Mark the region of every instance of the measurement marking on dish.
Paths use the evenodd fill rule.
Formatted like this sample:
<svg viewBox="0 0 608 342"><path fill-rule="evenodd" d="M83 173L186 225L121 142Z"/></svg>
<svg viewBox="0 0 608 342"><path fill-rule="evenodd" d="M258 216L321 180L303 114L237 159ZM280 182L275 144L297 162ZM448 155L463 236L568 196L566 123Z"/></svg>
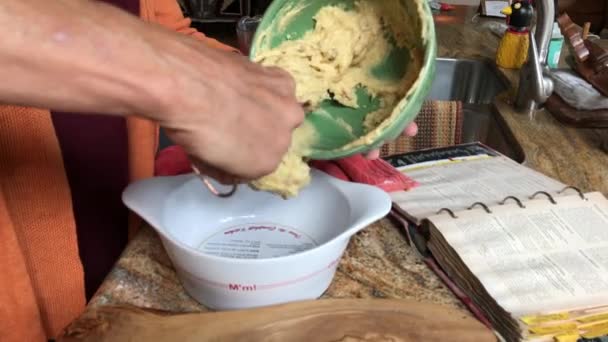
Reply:
<svg viewBox="0 0 608 342"><path fill-rule="evenodd" d="M227 289L232 292L238 292L245 293L261 291L274 289L297 284L321 275L327 272L333 272L338 265L340 260L339 258L334 260L322 268L300 277L274 283L264 284L253 284L227 283L210 280L200 276L198 276L181 268L177 267L178 271L186 274L190 277L209 286L222 289Z"/></svg>
<svg viewBox="0 0 608 342"><path fill-rule="evenodd" d="M258 259L279 257L297 253L313 248L317 245L316 241L311 237L293 228L269 223L254 223L228 227L220 231L201 243L199 250L211 255L231 258L248 259Z"/></svg>
<svg viewBox="0 0 608 342"><path fill-rule="evenodd" d="M295 238L298 239L303 236L292 230L289 230L281 227L273 226L248 226L250 227L238 228L229 230L222 233L225 235L232 235L238 233L256 231L263 231L263 230L272 232L276 231L282 233L286 232L291 235Z"/></svg>
<svg viewBox="0 0 608 342"><path fill-rule="evenodd" d="M253 292L273 289L296 284L318 276L323 273L330 271L336 268L340 259L336 259L323 268L298 278L296 278L280 282L268 284L247 284L247 285L236 283L222 283L213 281L200 277L199 277L187 272L190 276L209 285L220 288L226 288L230 291L237 292Z"/></svg>
<svg viewBox="0 0 608 342"><path fill-rule="evenodd" d="M229 284L228 286L229 290L234 291L248 292L252 291L256 291L257 289L256 285L249 285L233 284Z"/></svg>

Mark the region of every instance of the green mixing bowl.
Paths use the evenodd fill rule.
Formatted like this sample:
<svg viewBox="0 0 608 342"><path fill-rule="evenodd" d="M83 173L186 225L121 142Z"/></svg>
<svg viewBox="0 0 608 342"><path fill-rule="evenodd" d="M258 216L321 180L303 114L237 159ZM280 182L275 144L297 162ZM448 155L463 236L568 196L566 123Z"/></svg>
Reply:
<svg viewBox="0 0 608 342"><path fill-rule="evenodd" d="M363 124L366 115L378 109L381 101L368 95L364 88L357 88L358 105L356 109L343 106L332 100L324 101L318 109L307 113L306 120L313 125L318 137L306 157L313 159L337 159L379 148L384 142L396 139L418 114L429 91L435 73L436 45L434 22L427 0L399 0L409 19L404 25L409 25L415 33L409 48L416 52L420 63L417 78L404 97L400 100L389 118L380 124L374 131L366 133ZM314 28L313 18L322 7L329 5L339 5L352 9L356 1L383 1L375 0L274 0L264 14L252 42L250 58L255 61L256 54L276 47L286 40L298 39ZM374 77L401 77L411 64L409 51L392 45L392 49L385 60L373 70ZM305 1L306 6L294 15L285 15L296 6L302 6ZM349 124L350 130L345 127L344 123Z"/></svg>

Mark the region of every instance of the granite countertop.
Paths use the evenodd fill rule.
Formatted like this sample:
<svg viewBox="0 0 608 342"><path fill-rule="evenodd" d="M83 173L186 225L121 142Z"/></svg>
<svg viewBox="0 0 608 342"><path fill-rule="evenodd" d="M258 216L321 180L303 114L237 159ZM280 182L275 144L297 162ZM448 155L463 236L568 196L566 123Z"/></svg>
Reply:
<svg viewBox="0 0 608 342"><path fill-rule="evenodd" d="M468 313L460 303L408 245L400 231L387 218L369 227L351 239L350 244L342 259L333 282L322 298L402 298L446 305ZM89 309L105 305L124 304L178 313L207 311L207 309L192 299L183 289L156 233L151 228L143 228L129 245L108 277L90 303Z"/></svg>
<svg viewBox="0 0 608 342"><path fill-rule="evenodd" d="M511 83L511 93L507 96L499 96L495 101L496 108L525 153L525 165L567 184L578 187L583 191L599 191L608 196L608 129L582 129L564 125L554 119L551 113L545 110L537 111L533 118L515 111L511 103L518 79L518 71L498 69ZM495 53L500 39L488 29L498 20L480 18L475 15L476 7L458 6L456 11L435 17L438 43L438 53L439 57L494 60ZM566 67L565 58L568 54L565 44L559 67Z"/></svg>
<svg viewBox="0 0 608 342"><path fill-rule="evenodd" d="M353 238L340 264L334 280L323 298L399 298L439 304L469 313L435 274L424 264L415 250L409 246L399 227L388 219L384 219L369 227ZM527 159L527 165L557 179L585 190L598 190L608 195L608 154L599 147L607 140L606 131L569 128L557 123L550 114L543 111L539 112L534 120L515 112L506 101L497 99L496 104L502 116L523 148ZM156 234L149 228L143 228L130 243L120 259L90 303L89 309L105 305L126 304L178 313L205 311L207 310L188 296L177 279L175 272ZM457 7L456 11L436 16L439 56L459 58L493 58L498 44L498 37L492 34L487 28L493 20L474 18L475 7Z"/></svg>

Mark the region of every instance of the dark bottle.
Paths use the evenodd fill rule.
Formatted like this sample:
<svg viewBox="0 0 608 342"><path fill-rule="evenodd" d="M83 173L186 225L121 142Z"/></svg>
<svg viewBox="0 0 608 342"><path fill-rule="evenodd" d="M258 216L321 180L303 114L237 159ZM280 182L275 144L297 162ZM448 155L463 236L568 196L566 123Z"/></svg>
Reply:
<svg viewBox="0 0 608 342"><path fill-rule="evenodd" d="M534 15L534 10L532 4L526 0L521 1L515 1L511 6L511 12L508 16L508 24L511 29L515 31L523 31L527 30L530 26Z"/></svg>

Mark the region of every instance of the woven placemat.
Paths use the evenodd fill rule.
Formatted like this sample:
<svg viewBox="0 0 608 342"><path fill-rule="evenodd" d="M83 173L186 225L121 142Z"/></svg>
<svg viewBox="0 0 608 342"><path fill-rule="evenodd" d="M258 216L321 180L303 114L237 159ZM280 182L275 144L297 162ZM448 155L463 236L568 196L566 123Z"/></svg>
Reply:
<svg viewBox="0 0 608 342"><path fill-rule="evenodd" d="M462 143L463 110L461 101L426 101L415 121L419 128L418 133L415 137L410 137L402 136L395 140L384 145L381 150L381 156L384 157L425 149L442 147L454 145Z"/></svg>

